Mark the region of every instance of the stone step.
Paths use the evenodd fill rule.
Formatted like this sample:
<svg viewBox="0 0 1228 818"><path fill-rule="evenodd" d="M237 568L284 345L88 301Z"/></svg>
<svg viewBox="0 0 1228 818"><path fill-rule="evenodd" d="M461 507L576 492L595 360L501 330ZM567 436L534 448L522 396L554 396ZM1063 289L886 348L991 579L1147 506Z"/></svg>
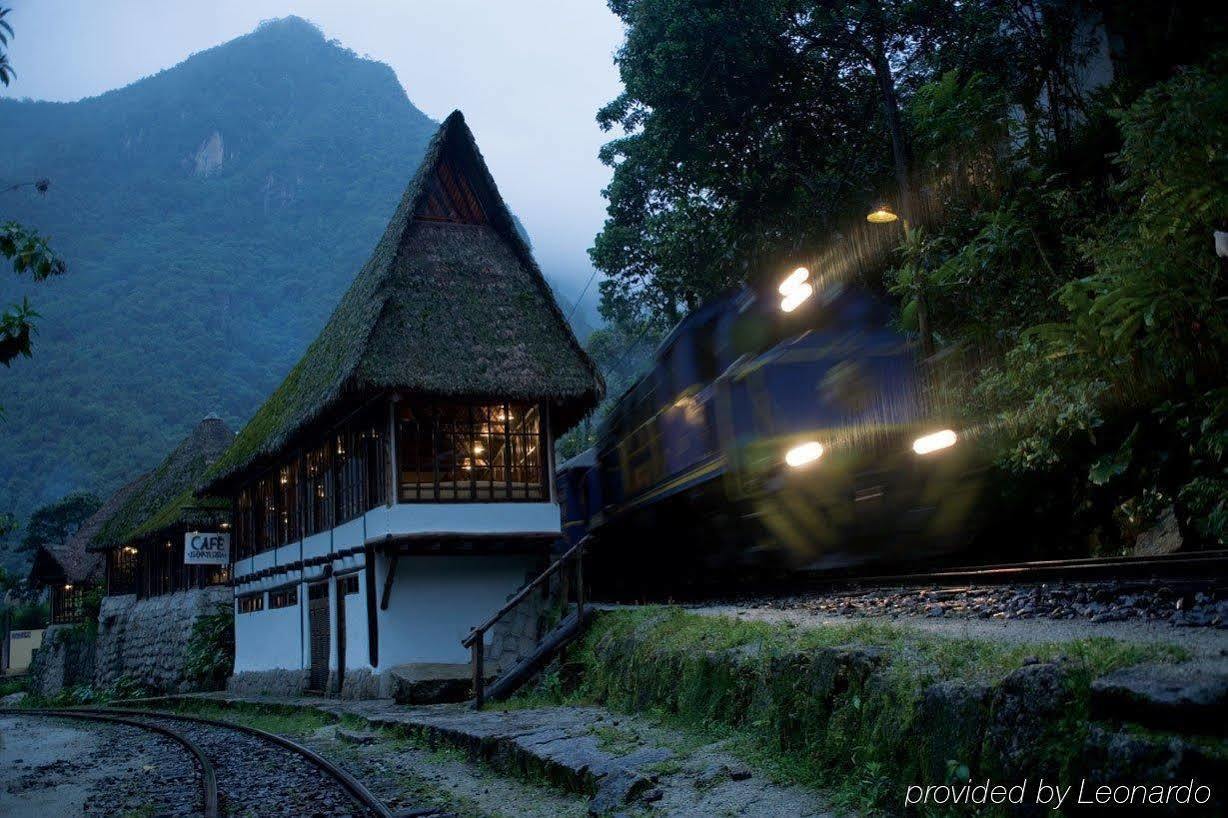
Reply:
<svg viewBox="0 0 1228 818"><path fill-rule="evenodd" d="M399 704L420 705L463 702L471 699L473 695L472 675L469 664L416 663L397 666L390 669L392 698Z"/></svg>
<svg viewBox="0 0 1228 818"><path fill-rule="evenodd" d="M1228 660L1202 660L1178 664L1148 664L1121 669L1092 682L1090 703L1093 718L1131 723L1154 729L1194 735L1228 735Z"/></svg>

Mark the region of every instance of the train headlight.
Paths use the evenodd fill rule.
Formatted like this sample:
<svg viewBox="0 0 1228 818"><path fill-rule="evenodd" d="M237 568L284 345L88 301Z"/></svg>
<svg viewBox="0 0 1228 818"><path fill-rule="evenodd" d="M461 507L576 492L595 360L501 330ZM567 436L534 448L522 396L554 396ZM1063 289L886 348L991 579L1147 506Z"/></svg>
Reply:
<svg viewBox="0 0 1228 818"><path fill-rule="evenodd" d="M808 281L810 273L806 267L798 267L780 283L778 290L783 297L780 304L781 310L788 313L793 311L813 295L814 288Z"/></svg>
<svg viewBox="0 0 1228 818"><path fill-rule="evenodd" d="M809 270L805 267L798 267L779 284L778 291L783 296L787 296L797 287L809 279Z"/></svg>
<svg viewBox="0 0 1228 818"><path fill-rule="evenodd" d="M785 455L785 461L791 468L800 468L816 461L823 455L825 450L821 443L814 441L810 441L789 449Z"/></svg>
<svg viewBox="0 0 1228 818"><path fill-rule="evenodd" d="M948 429L919 437L913 443L913 451L919 455L924 455L951 447L957 442L957 436L954 431Z"/></svg>
<svg viewBox="0 0 1228 818"><path fill-rule="evenodd" d="M793 311L813 295L813 287L808 283L803 282L795 288L786 296L782 299L780 307L784 312L789 313Z"/></svg>

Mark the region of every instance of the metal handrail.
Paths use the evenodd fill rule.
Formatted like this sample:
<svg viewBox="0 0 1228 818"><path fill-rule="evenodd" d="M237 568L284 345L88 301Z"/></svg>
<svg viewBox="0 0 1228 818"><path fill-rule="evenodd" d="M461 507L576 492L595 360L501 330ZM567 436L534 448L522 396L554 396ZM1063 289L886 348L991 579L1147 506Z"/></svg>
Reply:
<svg viewBox="0 0 1228 818"><path fill-rule="evenodd" d="M574 562L576 569L575 591L578 614L583 617L585 606L582 567L582 558L589 536L585 536L575 545L553 562L538 576L523 587L494 614L480 625L472 629L462 640L462 646L471 649L472 656L473 683L475 698L475 708L481 708L485 698L484 646L484 636L498 621L555 574L560 572L570 563Z"/></svg>

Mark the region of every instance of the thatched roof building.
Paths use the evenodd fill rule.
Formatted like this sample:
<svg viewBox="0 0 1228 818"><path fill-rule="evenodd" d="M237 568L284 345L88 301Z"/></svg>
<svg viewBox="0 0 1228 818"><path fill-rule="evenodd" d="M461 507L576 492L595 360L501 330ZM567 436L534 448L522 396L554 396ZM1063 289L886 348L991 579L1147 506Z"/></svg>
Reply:
<svg viewBox="0 0 1228 818"><path fill-rule="evenodd" d="M377 246L319 335L281 385L254 416L210 474L205 490L221 494L244 475L270 465L278 454L305 437L311 429L338 418L366 396L394 390L452 399L502 399L548 401L557 431L568 428L598 403L605 387L599 374L576 340L502 198L459 110L443 122Z"/></svg>
<svg viewBox="0 0 1228 818"><path fill-rule="evenodd" d="M125 489L131 489L123 501L91 535L88 546L91 551L107 550L158 534L175 526L200 527L227 521L229 514L229 502L213 498L197 499L193 493L206 472L233 442L234 434L219 417L210 415L198 423L189 435L155 468Z"/></svg>

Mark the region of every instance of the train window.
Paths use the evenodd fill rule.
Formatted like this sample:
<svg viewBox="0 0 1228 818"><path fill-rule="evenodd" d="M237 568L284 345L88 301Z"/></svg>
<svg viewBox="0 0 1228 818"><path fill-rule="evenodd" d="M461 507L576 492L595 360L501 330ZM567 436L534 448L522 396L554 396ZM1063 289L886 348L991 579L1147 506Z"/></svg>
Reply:
<svg viewBox="0 0 1228 818"><path fill-rule="evenodd" d="M719 373L717 363L716 334L717 322L713 319L706 322L694 331L694 353L697 377L701 383L706 384L712 382Z"/></svg>

